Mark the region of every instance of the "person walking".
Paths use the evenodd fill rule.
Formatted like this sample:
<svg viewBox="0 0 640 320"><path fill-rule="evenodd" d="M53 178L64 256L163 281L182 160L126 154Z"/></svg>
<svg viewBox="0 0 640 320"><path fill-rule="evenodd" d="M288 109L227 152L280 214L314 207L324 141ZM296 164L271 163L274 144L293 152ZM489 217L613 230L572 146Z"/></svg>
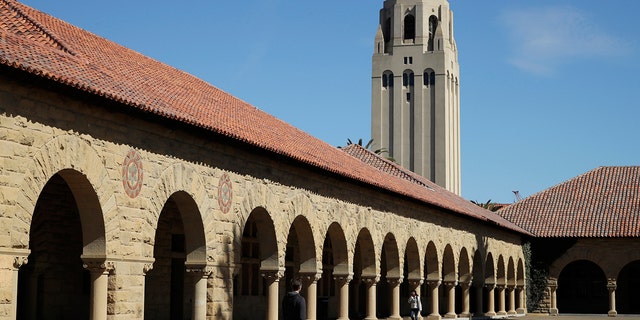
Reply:
<svg viewBox="0 0 640 320"><path fill-rule="evenodd" d="M422 307L421 301L415 290L413 291L412 291L408 301L410 307L411 315L410 313L411 319L412 320L418 320Z"/></svg>
<svg viewBox="0 0 640 320"><path fill-rule="evenodd" d="M302 287L301 281L296 279L291 282L291 291L286 294L282 301L283 319L286 320L306 320L306 303L304 298L300 294Z"/></svg>

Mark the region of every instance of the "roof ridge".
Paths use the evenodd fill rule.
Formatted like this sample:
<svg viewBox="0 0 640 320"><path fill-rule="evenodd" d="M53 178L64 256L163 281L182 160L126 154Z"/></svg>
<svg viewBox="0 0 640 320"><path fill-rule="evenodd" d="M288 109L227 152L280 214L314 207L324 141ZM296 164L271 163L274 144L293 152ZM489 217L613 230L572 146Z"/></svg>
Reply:
<svg viewBox="0 0 640 320"><path fill-rule="evenodd" d="M0 0L0 7L3 6L14 12L16 17L35 28L36 33L45 38L45 41L41 42L72 55L77 55L65 42L55 35L55 33L48 29L35 19L15 4L18 1L10 0ZM8 31L12 31L15 33L28 31L26 30L12 30L9 27ZM20 29L18 25L14 25L14 29ZM0 24L0 26L7 26L7 24ZM14 20L10 20L8 22L15 22ZM32 38L36 42L36 41Z"/></svg>

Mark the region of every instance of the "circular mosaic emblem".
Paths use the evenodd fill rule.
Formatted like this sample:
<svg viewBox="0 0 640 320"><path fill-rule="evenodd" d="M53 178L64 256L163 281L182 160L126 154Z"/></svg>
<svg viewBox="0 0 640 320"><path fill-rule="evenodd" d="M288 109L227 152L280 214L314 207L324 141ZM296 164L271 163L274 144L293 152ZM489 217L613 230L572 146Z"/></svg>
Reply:
<svg viewBox="0 0 640 320"><path fill-rule="evenodd" d="M142 187L143 179L143 171L141 159L140 155L137 151L132 149L127 154L124 160L122 171L122 179L124 188L126 193L129 197L134 198L138 196Z"/></svg>
<svg viewBox="0 0 640 320"><path fill-rule="evenodd" d="M233 196L232 185L231 181L228 175L225 172L220 179L218 189L218 203L222 212L226 214L230 211Z"/></svg>

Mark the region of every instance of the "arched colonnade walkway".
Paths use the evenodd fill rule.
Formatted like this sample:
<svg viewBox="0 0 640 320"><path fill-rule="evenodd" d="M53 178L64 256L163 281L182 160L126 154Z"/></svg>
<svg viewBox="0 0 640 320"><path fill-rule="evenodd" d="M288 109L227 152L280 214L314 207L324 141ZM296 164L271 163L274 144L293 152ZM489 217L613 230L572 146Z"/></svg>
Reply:
<svg viewBox="0 0 640 320"><path fill-rule="evenodd" d="M471 220L431 211L436 219L380 211L302 190L228 172L160 158L146 161L144 189L135 187L138 172L103 165L104 159L91 145L72 135L62 135L44 145L27 165L15 204L5 214L12 215L9 239L12 247L2 250L2 290L11 297L5 305L7 318L32 319L61 319L69 315L79 318L102 319L237 319L264 314L265 319L276 320L279 316L279 302L290 279L301 278L305 285L304 294L308 302L308 319L324 318L357 319L397 318L408 313L406 300L412 289L421 292L426 316L441 317L467 316L472 314L503 315L525 312L524 263L518 237L496 228L481 226ZM141 151L122 149L124 158L153 157ZM205 171L216 178L208 185L202 175ZM122 176L132 174L123 183Z"/></svg>

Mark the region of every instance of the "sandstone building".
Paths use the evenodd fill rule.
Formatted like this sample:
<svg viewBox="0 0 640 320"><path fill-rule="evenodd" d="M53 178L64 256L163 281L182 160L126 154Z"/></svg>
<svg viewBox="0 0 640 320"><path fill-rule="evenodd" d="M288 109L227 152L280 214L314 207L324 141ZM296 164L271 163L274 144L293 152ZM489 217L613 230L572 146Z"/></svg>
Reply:
<svg viewBox="0 0 640 320"><path fill-rule="evenodd" d="M12 0L0 0L0 285L0 319L279 319L279 302L291 278L304 279L309 319L398 319L407 313L405 302L410 290L422 291L425 318L525 313L525 264L521 243L530 233L512 223L390 163L362 161L372 156L364 153L357 157L323 142L194 77Z"/></svg>
<svg viewBox="0 0 640 320"><path fill-rule="evenodd" d="M460 156L460 93L458 53L453 33L453 13L447 0L385 0L380 13L380 22L376 36L372 64L372 139L382 147L388 148L389 154L401 165L431 180L457 194L461 195Z"/></svg>

